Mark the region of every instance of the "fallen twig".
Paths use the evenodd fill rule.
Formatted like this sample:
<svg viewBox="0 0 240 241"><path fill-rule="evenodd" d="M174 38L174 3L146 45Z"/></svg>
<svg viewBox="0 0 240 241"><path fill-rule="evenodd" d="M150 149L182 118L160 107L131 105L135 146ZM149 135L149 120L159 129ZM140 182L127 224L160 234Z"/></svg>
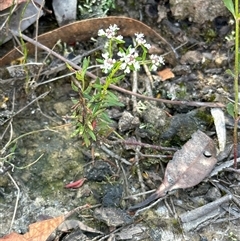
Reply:
<svg viewBox="0 0 240 241"><path fill-rule="evenodd" d="M168 197L168 194L167 196L157 199L157 200L148 206L140 209L136 211L135 216L138 216L140 213L145 211L151 208L156 205L161 201Z"/></svg>
<svg viewBox="0 0 240 241"><path fill-rule="evenodd" d="M223 108L227 105L220 103L216 102L204 102L184 101L177 101L162 99L155 98L147 96L132 92L112 84L111 85L110 83L109 88L119 91L126 94L133 95L142 99L143 99L165 103L176 105L196 106L197 107L216 107ZM12 34L20 37L38 47L48 52L54 56L58 58L64 62L67 63L74 68L80 71L82 70L82 68L76 64L69 60L52 50L38 42L21 33L20 35L18 32L12 30ZM87 70L86 75L94 79L97 79L97 76L88 71ZM101 80L104 82L104 79Z"/></svg>
<svg viewBox="0 0 240 241"><path fill-rule="evenodd" d="M116 154L109 150L106 146L103 145L102 144L100 148L106 153L112 157L115 158L123 163L127 164L125 165L130 165L131 167L132 163L129 162L125 159Z"/></svg>
<svg viewBox="0 0 240 241"><path fill-rule="evenodd" d="M20 194L20 189L15 181L9 172L7 172L7 173L9 177L13 183L17 190L17 195L15 205L13 214L9 230L9 234L11 232L13 223L15 219L16 215L16 213L18 205Z"/></svg>
<svg viewBox="0 0 240 241"><path fill-rule="evenodd" d="M218 166L216 166L210 174L209 177L211 177L217 175L219 172L224 171L225 168L229 168L229 167L234 165L234 160L229 160L231 161L226 161L221 164ZM236 160L238 164L240 162L240 158L236 158L238 159Z"/></svg>
<svg viewBox="0 0 240 241"><path fill-rule="evenodd" d="M178 148L170 147L165 147L158 145L154 145L146 143L140 142L141 141L136 141L120 140L122 139L112 141L107 139L107 140L104 139L103 141L106 143L113 145L120 144L118 143L131 146L140 146L145 148L156 149L154 150L169 151L175 151L179 150Z"/></svg>
<svg viewBox="0 0 240 241"><path fill-rule="evenodd" d="M142 192L145 192L146 191L145 186L143 179L142 172L140 169L139 162L139 155L140 157L139 153L141 148L142 147L138 146L136 148L134 160L137 174L139 183L140 183L141 188Z"/></svg>
<svg viewBox="0 0 240 241"><path fill-rule="evenodd" d="M232 195L226 195L221 198L220 198L213 202L207 204L203 206L187 212L182 214L179 216L181 221L182 221L184 230L187 231L188 231L192 230L196 228L201 224L209 219L214 217L220 213L220 205L221 205L226 202L228 202L232 200Z"/></svg>

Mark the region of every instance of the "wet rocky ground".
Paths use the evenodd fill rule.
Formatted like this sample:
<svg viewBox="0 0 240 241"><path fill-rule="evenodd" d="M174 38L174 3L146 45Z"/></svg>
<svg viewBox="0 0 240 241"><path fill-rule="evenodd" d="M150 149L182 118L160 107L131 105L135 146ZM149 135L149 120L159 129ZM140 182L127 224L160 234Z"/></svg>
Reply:
<svg viewBox="0 0 240 241"><path fill-rule="evenodd" d="M71 136L75 129L71 119L73 103L71 99L79 97L71 86L71 79L68 77L47 83L26 91L26 82L22 79L10 81L1 76L0 82L1 99L0 126L1 141L0 178L0 216L1 222L0 237L11 231L22 233L28 232L28 224L41 220L43 216L56 217L86 203L95 207L75 214L73 218L103 233L83 231L80 237L80 230L76 228L67 234L61 234L60 240L115 240L201 240L240 240L239 217L240 175L236 170L228 169L218 171L196 186L188 189L181 189L169 194L155 206L136 215L127 211L129 207L140 202L145 196L132 196L156 188L162 183L166 166L176 150L181 149L182 145L187 142L195 131L201 130L213 139L217 147L218 143L210 107L168 104L137 99L137 112L134 106L134 100L124 93L115 92L124 106L109 109L109 113L112 118L114 130L122 136L126 143L114 139L114 135L110 132L108 138L94 143L89 148L85 147L81 138ZM220 1L201 1L196 7L191 0L179 3L172 1L123 1L117 0L115 10L110 11L107 15L122 15L141 20L159 33L176 48L177 58L173 60L166 58L166 64L163 69L170 68L174 76L166 80L156 72L152 72L152 95L157 98L193 102L217 102L225 104L234 99L233 88L233 78L225 72L234 67L233 50L234 52L231 18ZM221 204L214 206L198 220L194 228L188 226L179 218L183 214L226 197L230 197ZM227 123L227 147L218 160L217 166L232 159L231 149L233 130L233 121L227 111L223 108ZM145 93L145 81L148 76L142 69L138 74L138 93ZM65 188L66 184L86 177L84 184L78 188ZM131 90L133 77L129 74L119 86ZM39 78L39 83L67 73L63 71ZM47 92L46 96L36 101L36 98ZM201 11L209 8L209 3L212 8L208 11ZM137 146L136 142L145 143Z"/></svg>

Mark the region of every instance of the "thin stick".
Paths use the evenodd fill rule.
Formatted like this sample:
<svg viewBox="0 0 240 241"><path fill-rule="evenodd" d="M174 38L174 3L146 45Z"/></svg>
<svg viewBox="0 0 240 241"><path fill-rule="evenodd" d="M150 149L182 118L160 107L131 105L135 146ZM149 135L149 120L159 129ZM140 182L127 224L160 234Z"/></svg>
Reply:
<svg viewBox="0 0 240 241"><path fill-rule="evenodd" d="M12 140L13 132L12 123L10 120L9 124L10 128L10 136L8 141L4 147L2 149L0 153L2 156L5 152L7 147L8 147Z"/></svg>
<svg viewBox="0 0 240 241"><path fill-rule="evenodd" d="M130 95L134 95L137 97L148 100L154 101L171 104L178 105L192 106L203 107L216 107L223 108L227 105L221 103L209 102L197 102L179 101L175 101L163 99L159 99L147 96L144 96L140 94L132 92L112 84L109 85L110 88ZM47 47L36 41L21 33L19 35L18 32L14 30L11 30L12 34L18 36L44 50L63 61L63 62L67 63L74 68L80 71L82 70L82 68L76 64L57 53ZM94 79L97 79L98 77L90 72L86 71L86 75Z"/></svg>
<svg viewBox="0 0 240 241"><path fill-rule="evenodd" d="M134 198L140 196L153 193L158 189L154 189L152 190L146 191L142 193L139 193L127 196L123 198L125 200Z"/></svg>
<svg viewBox="0 0 240 241"><path fill-rule="evenodd" d="M12 228L16 215L16 213L18 205L20 194L20 189L15 181L9 172L7 172L8 175L15 186L17 190L17 196L16 200L13 214L9 230L9 234L11 232Z"/></svg>
<svg viewBox="0 0 240 241"><path fill-rule="evenodd" d="M108 149L106 146L102 145L101 146L100 148L106 153L112 157L115 158L123 163L125 163L125 164L130 166L133 164L131 163L125 159L116 154Z"/></svg>
<svg viewBox="0 0 240 241"><path fill-rule="evenodd" d="M38 37L39 23L40 14L43 8L45 1L41 1L43 2L39 5L41 6L36 7L38 6L36 6L34 1L32 1L33 6L35 6L37 10L38 7L39 10L37 13L36 26L35 30L36 28L35 37L36 41L38 41ZM36 45L35 48L35 62L39 62L37 60L37 55L38 49Z"/></svg>
<svg viewBox="0 0 240 241"><path fill-rule="evenodd" d="M11 7L9 12L4 15L8 15L4 22L3 23L0 28L0 32L1 30L2 32L4 27L12 16L12 15L16 9L17 7L17 3L13 8ZM3 15L0 16L3 17ZM5 28L7 28L6 26ZM7 32L7 29L6 30Z"/></svg>
<svg viewBox="0 0 240 241"><path fill-rule="evenodd" d="M195 209L191 211L188 211L180 215L180 218L182 222L187 223L185 222L190 222L196 219L197 219L202 216L207 215L207 214L215 209L216 209L222 204L226 202L228 202L232 200L232 195L226 195L212 202L200 207Z"/></svg>
<svg viewBox="0 0 240 241"><path fill-rule="evenodd" d="M153 81L154 81L152 76L147 65L145 64L143 64L144 69L146 74L148 78L145 79L145 83L146 89L148 96L154 97L153 96L152 88L153 86Z"/></svg>
<svg viewBox="0 0 240 241"><path fill-rule="evenodd" d="M158 199L154 202L148 206L141 209L137 210L134 216L138 216L140 213L145 211L146 210L150 209L151 208L157 204L161 201L168 197L169 196L166 196Z"/></svg>
<svg viewBox="0 0 240 241"><path fill-rule="evenodd" d="M2 140L8 128L10 127L10 135L9 139L7 143L0 152L2 156L3 153L5 153L7 147L8 147L12 140L13 135L12 120L11 118L11 121L9 123L2 136L1 139ZM12 113L14 113L15 101L15 87L13 91L12 106Z"/></svg>
<svg viewBox="0 0 240 241"><path fill-rule="evenodd" d="M160 102L163 103L171 104L176 105L196 106L197 107L216 107L223 108L227 105L221 103L215 102L195 102L181 101L177 101L162 99L155 98L147 96L144 96L140 94L129 91L115 85L110 84L110 88L118 91L123 92L130 95L134 95L142 99L143 99Z"/></svg>
<svg viewBox="0 0 240 241"><path fill-rule="evenodd" d="M9 30L11 31L13 35L18 36L23 39L42 49L66 63L67 63L74 68L80 71L82 70L82 68L76 64L64 57L47 47L36 41L21 33L19 34L17 31L13 30ZM95 79L97 78L97 76L89 72L86 72L87 75L92 78Z"/></svg>
<svg viewBox="0 0 240 241"><path fill-rule="evenodd" d="M122 164L120 162L120 167L122 171L123 175L123 179L124 183L125 194L129 195L129 190L130 190L128 181L126 173L124 168Z"/></svg>
<svg viewBox="0 0 240 241"><path fill-rule="evenodd" d="M139 159L139 154L141 147L139 146L136 147L135 158L134 156L135 161L135 165L138 178L139 183L140 183L142 193L143 192L147 191L146 190L146 188L143 180L142 171L140 170Z"/></svg>
<svg viewBox="0 0 240 241"><path fill-rule="evenodd" d="M137 93L138 86L137 81L138 80L137 75L137 71L133 71L132 76L133 76L132 81L132 91L133 93ZM132 98L133 106L133 113L137 113L137 100L135 95L132 95L131 100Z"/></svg>

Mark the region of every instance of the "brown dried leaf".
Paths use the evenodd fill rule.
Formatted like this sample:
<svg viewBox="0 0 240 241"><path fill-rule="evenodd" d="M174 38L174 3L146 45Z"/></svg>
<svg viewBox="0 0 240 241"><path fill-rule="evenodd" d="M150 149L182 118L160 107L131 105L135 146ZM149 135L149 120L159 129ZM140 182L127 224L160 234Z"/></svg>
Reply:
<svg viewBox="0 0 240 241"><path fill-rule="evenodd" d="M172 72L170 68L166 68L166 69L159 71L158 72L159 77L160 76L162 81L164 81L168 79L170 79L174 77L175 77L174 73Z"/></svg>
<svg viewBox="0 0 240 241"><path fill-rule="evenodd" d="M29 225L29 232L25 234L24 235L25 239L31 241L45 241L50 235L65 219L64 215L58 217L46 220L39 222L34 223Z"/></svg>
<svg viewBox="0 0 240 241"><path fill-rule="evenodd" d="M184 145L181 150L177 151L174 155L172 160L169 162L165 171L165 175L163 183L166 187L166 191L169 191L180 188L187 188L192 187L200 183L210 173L217 161L216 156L216 150L214 141L205 134L199 130L193 134L191 139L186 143ZM162 194L158 191L159 195Z"/></svg>
<svg viewBox="0 0 240 241"><path fill-rule="evenodd" d="M17 233L11 233L7 235L2 238L0 238L0 241L26 241L26 240L23 235L21 235Z"/></svg>
<svg viewBox="0 0 240 241"><path fill-rule="evenodd" d="M140 32L144 34L152 39L160 40L164 47L166 51L171 51L170 44L160 35L155 31L148 26L137 20L125 17L109 16L111 17L96 18L84 20L72 23L61 27L55 30L46 33L39 36L37 41L49 48L53 47L59 39L67 43L86 41L92 37L96 37L99 29L105 29L109 27L109 25L117 24L120 29L118 33L124 36L134 36L135 33ZM8 64L12 61L21 57L21 55L17 49L15 48L7 54L2 58L0 60L0 67ZM28 54L33 53L35 48L32 44L28 43L27 42L26 47L28 50ZM172 61L176 60L175 59L175 55L173 54L168 58Z"/></svg>
<svg viewBox="0 0 240 241"><path fill-rule="evenodd" d="M12 0L0 0L0 11L1 11L8 8L12 6L12 5L17 3L18 4L22 2L26 2L28 0L16 0L18 1L14 0L16 1Z"/></svg>
<svg viewBox="0 0 240 241"><path fill-rule="evenodd" d="M60 224L65 220L65 217L63 216L59 216L59 217L46 220L39 222L34 223L29 225L29 232L23 235L14 233L12 233L0 239L0 241L46 241L47 239L50 235L58 226Z"/></svg>
<svg viewBox="0 0 240 241"><path fill-rule="evenodd" d="M141 203L129 208L130 212L131 211L141 208L147 205L157 199L166 195L167 192L173 190L181 188L185 189L186 188L192 187L200 183L203 179L209 175L217 161L216 156L216 150L214 141L204 133L199 130L193 134L191 139L186 143L184 145L181 150L177 151L174 155L172 160L168 164L166 168L163 182L155 193Z"/></svg>

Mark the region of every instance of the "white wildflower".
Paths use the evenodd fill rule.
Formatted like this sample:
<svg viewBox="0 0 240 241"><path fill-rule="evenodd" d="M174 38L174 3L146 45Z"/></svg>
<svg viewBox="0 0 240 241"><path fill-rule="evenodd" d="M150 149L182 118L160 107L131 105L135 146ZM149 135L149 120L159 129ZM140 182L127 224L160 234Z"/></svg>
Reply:
<svg viewBox="0 0 240 241"><path fill-rule="evenodd" d="M104 30L102 29L101 28L98 32L98 36L105 36L106 34Z"/></svg>
<svg viewBox="0 0 240 241"><path fill-rule="evenodd" d="M151 70L156 71L159 65L160 66L165 64L164 61L164 60L162 56L154 55L150 55L150 57L152 64Z"/></svg>
<svg viewBox="0 0 240 241"><path fill-rule="evenodd" d="M121 57L120 60L121 62L122 60L121 69L126 73L130 73L131 66L134 70L138 70L140 69L140 65L137 59L135 59L139 56L137 52L134 48L129 48L127 52L128 53L120 52L116 53Z"/></svg>
<svg viewBox="0 0 240 241"><path fill-rule="evenodd" d="M100 65L100 68L103 69L104 73L108 73L112 68L116 62L116 60L109 57L109 53L105 52L107 53L102 54L102 56L104 59L104 61L102 65Z"/></svg>
<svg viewBox="0 0 240 241"><path fill-rule="evenodd" d="M142 33L135 33L136 39L137 44L139 45L143 45L145 48L150 49L151 47L151 45L147 43L145 39L144 38L144 34Z"/></svg>
<svg viewBox="0 0 240 241"><path fill-rule="evenodd" d="M114 25L110 25L109 28L108 27L105 31L102 29L101 28L98 32L98 36L105 36L110 39L114 38L116 34L117 30L119 30L119 28L115 23Z"/></svg>
<svg viewBox="0 0 240 241"><path fill-rule="evenodd" d="M115 39L119 41L123 42L123 36L119 35L115 38Z"/></svg>
<svg viewBox="0 0 240 241"><path fill-rule="evenodd" d="M109 28L109 30L113 31L114 32L115 32L120 29L115 23L114 25L110 25Z"/></svg>

